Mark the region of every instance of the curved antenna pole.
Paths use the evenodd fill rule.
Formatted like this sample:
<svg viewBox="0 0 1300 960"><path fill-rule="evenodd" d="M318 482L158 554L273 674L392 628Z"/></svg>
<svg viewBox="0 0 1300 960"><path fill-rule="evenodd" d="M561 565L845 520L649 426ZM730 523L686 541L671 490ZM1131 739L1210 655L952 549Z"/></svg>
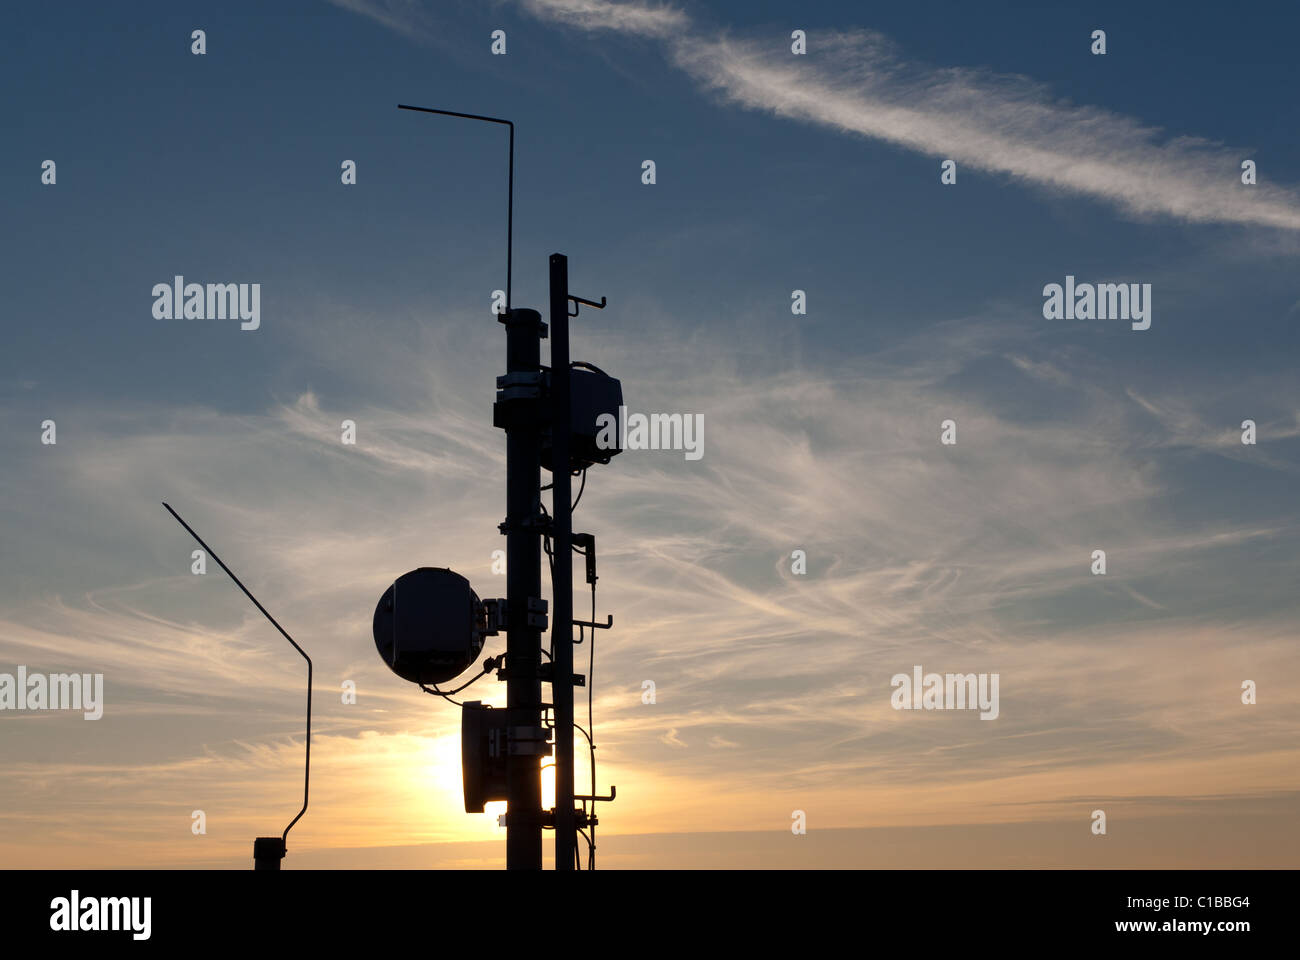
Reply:
<svg viewBox="0 0 1300 960"><path fill-rule="evenodd" d="M211 557L216 561L232 580L270 622L306 660L308 668L305 771L304 780L304 806L283 831L282 841L287 841L288 832L306 812L308 804L310 761L311 727L312 662L306 653L251 593L238 578L203 540L180 516L168 503L161 503Z"/></svg>
<svg viewBox="0 0 1300 960"><path fill-rule="evenodd" d="M511 284L512 262L513 177L514 163L514 125L512 121L498 118L444 110L399 104L397 108L401 109L502 124L509 126L509 159L507 263L506 308L508 314L511 306Z"/></svg>

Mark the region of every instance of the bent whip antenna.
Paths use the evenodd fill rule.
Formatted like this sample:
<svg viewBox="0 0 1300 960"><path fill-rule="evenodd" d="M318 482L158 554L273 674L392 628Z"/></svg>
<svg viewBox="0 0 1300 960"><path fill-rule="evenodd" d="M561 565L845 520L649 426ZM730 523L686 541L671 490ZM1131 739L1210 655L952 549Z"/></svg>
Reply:
<svg viewBox="0 0 1300 960"><path fill-rule="evenodd" d="M311 724L312 662L307 654L252 594L231 570L168 503L161 503L222 569L267 619L307 662L307 698L304 797L303 807L284 830L280 837L255 837L254 857L256 870L278 870L287 850L287 833L306 812L308 805L310 762Z"/></svg>
<svg viewBox="0 0 1300 960"><path fill-rule="evenodd" d="M480 115L402 104L398 104L399 109L481 121L505 125L509 128L508 209L507 232L507 270L506 295L506 313L509 314L511 306L511 287L513 236L513 184L514 162L514 122L505 119Z"/></svg>

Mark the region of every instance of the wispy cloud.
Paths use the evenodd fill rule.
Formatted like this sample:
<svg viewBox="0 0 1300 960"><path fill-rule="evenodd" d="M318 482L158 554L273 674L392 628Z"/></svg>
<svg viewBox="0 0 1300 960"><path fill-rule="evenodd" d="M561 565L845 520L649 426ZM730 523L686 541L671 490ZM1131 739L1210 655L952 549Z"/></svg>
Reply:
<svg viewBox="0 0 1300 960"><path fill-rule="evenodd" d="M1035 186L1094 197L1137 216L1168 216L1182 221L1240 223L1300 230L1300 195L1293 189L1240 183L1241 163L1252 151L1230 148L1198 137L1173 135L1111 110L1062 102L1045 86L1027 78L964 68L938 68L906 61L884 36L870 31L820 32L810 38L817 56L795 57L783 44L731 38L705 39L682 36L672 44L675 61L709 88L741 106L872 138L984 171L1009 175Z"/></svg>
<svg viewBox="0 0 1300 960"><path fill-rule="evenodd" d="M327 0L333 5L368 18L413 40L426 43L434 37L437 23L419 0Z"/></svg>
<svg viewBox="0 0 1300 960"><path fill-rule="evenodd" d="M604 0L521 0L525 9L537 16L587 30L608 30L650 37L667 37L681 32L689 26L690 20L686 14L669 6L634 3L615 3Z"/></svg>
<svg viewBox="0 0 1300 960"><path fill-rule="evenodd" d="M886 36L866 29L813 30L807 56L792 56L787 37L732 37L725 28L699 28L685 12L669 6L594 0L520 0L524 9L538 17L570 28L616 32L665 42L671 61L691 75L702 87L739 106L891 144L935 158L956 160L959 166L1010 177L1037 188L1103 200L1134 218L1164 217L1192 223L1233 223L1300 231L1300 191L1264 181L1248 186L1240 182L1241 162L1253 154L1250 148L1232 148L1199 135L1172 133L1112 110L1067 102L1030 78L965 67L939 67L908 60ZM409 4L332 0L408 34L420 29L421 18Z"/></svg>

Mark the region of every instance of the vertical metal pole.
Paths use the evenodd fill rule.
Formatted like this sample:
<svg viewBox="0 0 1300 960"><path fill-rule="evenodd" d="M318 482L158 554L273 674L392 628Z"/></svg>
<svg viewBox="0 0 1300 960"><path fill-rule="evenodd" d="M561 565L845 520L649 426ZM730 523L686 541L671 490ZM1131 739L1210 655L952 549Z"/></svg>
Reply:
<svg viewBox="0 0 1300 960"><path fill-rule="evenodd" d="M516 752L515 730L533 731L541 726L541 684L539 678L541 630L529 623L528 598L541 598L540 513L540 423L537 416L513 417L507 429L507 650L506 657L509 724L507 771L507 869L541 870L542 864L542 832L540 758L535 752ZM540 369L541 316L536 310L520 309L506 313L508 373L537 373ZM528 410L537 410L541 403L527 403Z"/></svg>
<svg viewBox="0 0 1300 960"><path fill-rule="evenodd" d="M513 245L513 186L514 164L514 127L512 122L506 121L509 128L509 159L508 182L508 218L507 261L506 308L508 314L512 306L512 267Z"/></svg>
<svg viewBox="0 0 1300 960"><path fill-rule="evenodd" d="M570 449L570 370L568 324L568 285L567 258L561 254L552 254L549 261L552 415L553 548L554 552L552 630L553 679L552 690L555 724L555 869L573 870L576 844L574 813L574 733L572 613L572 550Z"/></svg>

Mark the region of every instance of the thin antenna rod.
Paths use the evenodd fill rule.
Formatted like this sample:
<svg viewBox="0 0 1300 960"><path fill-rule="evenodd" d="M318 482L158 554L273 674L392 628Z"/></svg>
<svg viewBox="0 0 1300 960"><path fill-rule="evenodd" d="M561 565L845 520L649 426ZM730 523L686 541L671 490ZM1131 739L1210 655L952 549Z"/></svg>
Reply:
<svg viewBox="0 0 1300 960"><path fill-rule="evenodd" d="M281 839L286 841L288 832L306 812L308 805L309 775L310 767L311 719L312 662L306 653L251 593L230 569L168 503L161 503L225 572L272 624L306 660L308 668L308 681L305 772L304 781L304 803L302 809L293 819L285 829Z"/></svg>
<svg viewBox="0 0 1300 960"><path fill-rule="evenodd" d="M511 306L511 285L513 240L512 233L513 203L514 139L514 125L512 121L498 118L444 110L399 104L397 108L408 110L476 120L507 125L509 129L509 164L507 264L506 309L508 313Z"/></svg>

